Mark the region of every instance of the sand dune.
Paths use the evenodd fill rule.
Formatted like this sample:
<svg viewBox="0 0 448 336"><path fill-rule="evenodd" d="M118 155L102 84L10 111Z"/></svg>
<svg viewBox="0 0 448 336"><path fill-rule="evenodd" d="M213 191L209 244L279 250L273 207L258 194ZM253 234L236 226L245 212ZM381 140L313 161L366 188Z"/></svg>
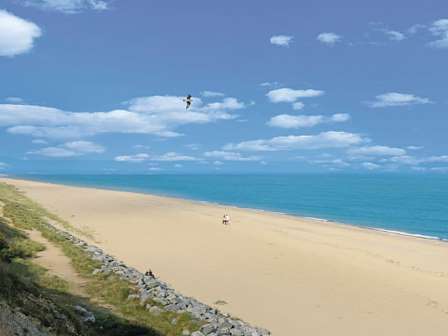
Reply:
<svg viewBox="0 0 448 336"><path fill-rule="evenodd" d="M272 331L274 335L448 335L448 244L440 242L357 228L351 226L245 209L228 208L232 218L232 226L226 227L219 223L224 211L223 207L176 199L134 193L73 187L20 180L0 179L15 185L48 209L80 228L93 232L96 244L142 271L151 266L156 274L182 292L212 305L218 301L226 301L219 308Z"/></svg>

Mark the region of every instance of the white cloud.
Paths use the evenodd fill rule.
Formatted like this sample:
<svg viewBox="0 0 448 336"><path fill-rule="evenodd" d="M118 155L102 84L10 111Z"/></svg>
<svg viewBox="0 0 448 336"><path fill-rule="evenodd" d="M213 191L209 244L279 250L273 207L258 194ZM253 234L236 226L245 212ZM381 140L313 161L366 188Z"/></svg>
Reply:
<svg viewBox="0 0 448 336"><path fill-rule="evenodd" d="M86 154L91 153L103 153L105 150L103 146L93 143L89 141L75 141L71 142L64 143L64 147L68 149L72 150L78 153Z"/></svg>
<svg viewBox="0 0 448 336"><path fill-rule="evenodd" d="M167 162L186 161L198 161L198 159L194 157L176 153L177 152L169 152L162 155L151 157L152 158L150 160L154 161Z"/></svg>
<svg viewBox="0 0 448 336"><path fill-rule="evenodd" d="M377 108L386 107L403 106L419 104L427 104L432 102L428 98L424 98L416 96L412 94L408 94L393 92L386 93L376 96L376 101L371 102L369 103L370 107Z"/></svg>
<svg viewBox="0 0 448 336"><path fill-rule="evenodd" d="M27 153L29 154L33 154L45 156L50 157L70 157L79 156L87 154L99 153L103 153L105 150L103 146L87 141L74 141L72 142L68 142L62 145L54 147L47 147L34 151Z"/></svg>
<svg viewBox="0 0 448 336"><path fill-rule="evenodd" d="M46 10L52 10L70 14L77 13L81 11L90 9L99 11L108 10L108 4L106 1L98 0L17 0L21 3L27 6L31 6L40 8Z"/></svg>
<svg viewBox="0 0 448 336"><path fill-rule="evenodd" d="M271 44L280 46L287 47L289 46L293 39L293 36L281 35L275 35L270 38L270 42Z"/></svg>
<svg viewBox="0 0 448 336"><path fill-rule="evenodd" d="M205 157L214 158L221 160L230 161L256 161L260 160L260 157L256 156L244 156L240 153L236 152L222 151L211 151L209 152L205 152L204 155Z"/></svg>
<svg viewBox="0 0 448 336"><path fill-rule="evenodd" d="M213 97L223 97L224 95L224 93L212 91L202 91L201 94L204 97L208 97L206 98Z"/></svg>
<svg viewBox="0 0 448 336"><path fill-rule="evenodd" d="M23 99L19 97L6 97L5 100L7 103L16 104L23 104L25 103L24 99Z"/></svg>
<svg viewBox="0 0 448 336"><path fill-rule="evenodd" d="M265 87L274 87L280 85L280 83L278 82L263 82L259 84L260 86Z"/></svg>
<svg viewBox="0 0 448 336"><path fill-rule="evenodd" d="M432 156L427 158L423 160L424 162L433 163L448 163L448 155L443 155L439 156Z"/></svg>
<svg viewBox="0 0 448 336"><path fill-rule="evenodd" d="M297 115L297 116L285 114L281 114L273 117L268 121L267 125L272 127L289 128L295 128L312 127L323 122L323 116L319 115Z"/></svg>
<svg viewBox="0 0 448 336"><path fill-rule="evenodd" d="M405 147L410 150L419 150L425 148L422 146L416 146L413 145Z"/></svg>
<svg viewBox="0 0 448 336"><path fill-rule="evenodd" d="M245 141L235 144L228 144L222 149L227 150L259 151L278 151L283 150L306 149L342 148L359 144L365 141L360 135L351 133L334 131L329 131L314 135L295 135L275 137L270 139L264 139Z"/></svg>
<svg viewBox="0 0 448 336"><path fill-rule="evenodd" d="M301 128L312 127L322 123L343 122L347 121L351 118L349 114L335 114L329 117L321 115L294 115L283 114L272 117L267 124L272 127L289 128Z"/></svg>
<svg viewBox="0 0 448 336"><path fill-rule="evenodd" d="M189 161L199 161L199 159L194 157L176 153L177 152L170 152L160 155L150 155L145 153L141 153L133 155L123 155L115 157L115 161L124 162L140 162L147 161L166 162Z"/></svg>
<svg viewBox="0 0 448 336"><path fill-rule="evenodd" d="M231 110L235 110L245 108L245 104L232 97L227 97L229 98L224 98L222 102L218 102L207 104L205 107L206 110L218 110L216 111L223 110L227 110L225 109Z"/></svg>
<svg viewBox="0 0 448 336"><path fill-rule="evenodd" d="M400 148L384 146L364 146L366 147L353 148L348 151L349 154L357 156L398 156L405 155L406 151L404 149Z"/></svg>
<svg viewBox="0 0 448 336"><path fill-rule="evenodd" d="M360 165L365 168L369 170L375 170L380 168L381 166L377 164L370 162L364 162Z"/></svg>
<svg viewBox="0 0 448 336"><path fill-rule="evenodd" d="M40 28L34 23L16 16L4 10L0 10L0 56L6 56L11 57L28 52L33 48L34 40L42 35L42 33Z"/></svg>
<svg viewBox="0 0 448 336"><path fill-rule="evenodd" d="M49 107L30 105L0 104L0 127L8 127L8 132L14 134L29 135L42 138L79 138L104 133L118 133L151 134L166 137L180 136L174 129L187 124L204 124L218 121L235 119L237 116L229 113L228 111L244 108L246 106L234 98L227 98L220 102L213 102L205 106L199 98L195 98L191 108L186 112L182 97L168 96L139 97L127 102L128 110L115 110L107 112L69 112Z"/></svg>
<svg viewBox="0 0 448 336"><path fill-rule="evenodd" d="M429 43L430 47L443 49L441 48L448 48L448 19L441 19L434 22L433 22L429 29L432 34L438 38L438 39Z"/></svg>
<svg viewBox="0 0 448 336"><path fill-rule="evenodd" d="M293 109L295 110L299 110L303 109L305 105L303 104L305 103L300 102L296 102L292 104Z"/></svg>
<svg viewBox="0 0 448 336"><path fill-rule="evenodd" d="M405 39L406 37L404 34L398 31L390 30L385 29L385 30L382 31L388 36L390 40L397 41L401 41Z"/></svg>
<svg viewBox="0 0 448 336"><path fill-rule="evenodd" d="M407 30L409 34L415 34L419 31L426 28L426 26L422 24L415 24L413 25Z"/></svg>
<svg viewBox="0 0 448 336"><path fill-rule="evenodd" d="M49 143L45 140L41 139L35 139L31 141L33 142L31 143L38 145L45 145Z"/></svg>
<svg viewBox="0 0 448 336"><path fill-rule="evenodd" d="M29 154L35 154L50 157L70 157L77 156L77 153L75 152L62 147L47 147L41 149L37 151L29 152Z"/></svg>
<svg viewBox="0 0 448 336"><path fill-rule="evenodd" d="M327 45L331 45L330 46L334 45L342 39L342 37L341 36L331 32L323 32L325 33L321 33L317 36L317 40Z"/></svg>
<svg viewBox="0 0 448 336"><path fill-rule="evenodd" d="M3 170L7 168L8 166L6 163L0 162L0 170Z"/></svg>
<svg viewBox="0 0 448 336"><path fill-rule="evenodd" d="M266 95L272 103L276 103L285 102L292 103L296 102L300 98L304 98L317 97L323 95L324 91L312 89L299 90L295 90L290 88L279 88L281 89L270 90Z"/></svg>
<svg viewBox="0 0 448 336"><path fill-rule="evenodd" d="M144 153L138 153L140 154L130 155L126 155L116 156L114 159L115 161L120 162L142 162L147 160L151 157L148 154Z"/></svg>
<svg viewBox="0 0 448 336"><path fill-rule="evenodd" d="M345 122L351 119L351 118L350 114L344 113L336 113L338 114L333 114L330 119L333 122Z"/></svg>
<svg viewBox="0 0 448 336"><path fill-rule="evenodd" d="M313 160L309 161L309 163L322 165L325 166L335 167L342 168L349 167L350 165L351 164L341 159L316 159L318 160Z"/></svg>

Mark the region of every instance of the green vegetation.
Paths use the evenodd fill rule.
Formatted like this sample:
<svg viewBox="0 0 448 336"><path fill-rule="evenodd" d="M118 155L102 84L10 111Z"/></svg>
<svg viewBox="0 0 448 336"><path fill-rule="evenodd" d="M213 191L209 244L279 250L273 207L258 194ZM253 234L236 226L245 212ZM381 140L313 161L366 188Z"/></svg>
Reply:
<svg viewBox="0 0 448 336"><path fill-rule="evenodd" d="M187 314L165 312L158 316L152 315L136 300L128 300L128 296L137 290L128 282L121 280L116 275L92 274L99 264L91 259L83 250L64 239L46 225L48 218L69 229L74 230L68 223L49 213L39 205L28 198L12 186L0 182L0 205L3 209L3 217L0 211L0 301L4 300L13 307L20 307L25 310L26 314L34 317L60 335L165 335L169 336L180 335L184 329L197 330L200 325ZM63 279L47 274L46 270L34 264L31 258L45 247L28 239L25 230L38 229L45 238L60 247L64 254L69 257L75 270L87 281L86 290L90 297L89 300L71 295L68 291L68 285ZM97 322L91 324L81 322L79 314L74 310L74 305L81 305L94 313ZM63 324L56 318L61 314L67 318ZM30 300L38 303L31 305Z"/></svg>

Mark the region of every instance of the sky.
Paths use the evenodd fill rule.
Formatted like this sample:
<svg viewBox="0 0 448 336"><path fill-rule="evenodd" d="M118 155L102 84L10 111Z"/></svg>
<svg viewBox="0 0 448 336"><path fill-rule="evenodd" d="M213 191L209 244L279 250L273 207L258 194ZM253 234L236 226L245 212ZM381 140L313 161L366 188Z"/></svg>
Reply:
<svg viewBox="0 0 448 336"><path fill-rule="evenodd" d="M1 0L0 8L0 174L96 173L101 174L222 173L381 172L448 173L448 98L447 94L448 56L448 4L446 0L404 1L317 0L312 2L292 0L223 1L115 0ZM183 98L190 93L193 97L193 105L187 110Z"/></svg>

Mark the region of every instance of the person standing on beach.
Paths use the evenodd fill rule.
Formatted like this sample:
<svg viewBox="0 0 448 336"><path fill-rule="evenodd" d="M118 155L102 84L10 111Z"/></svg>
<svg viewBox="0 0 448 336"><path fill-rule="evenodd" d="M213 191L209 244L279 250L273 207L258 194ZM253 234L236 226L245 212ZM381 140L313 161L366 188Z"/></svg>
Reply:
<svg viewBox="0 0 448 336"><path fill-rule="evenodd" d="M225 225L229 225L230 223L230 216L228 214L224 214L222 223Z"/></svg>

